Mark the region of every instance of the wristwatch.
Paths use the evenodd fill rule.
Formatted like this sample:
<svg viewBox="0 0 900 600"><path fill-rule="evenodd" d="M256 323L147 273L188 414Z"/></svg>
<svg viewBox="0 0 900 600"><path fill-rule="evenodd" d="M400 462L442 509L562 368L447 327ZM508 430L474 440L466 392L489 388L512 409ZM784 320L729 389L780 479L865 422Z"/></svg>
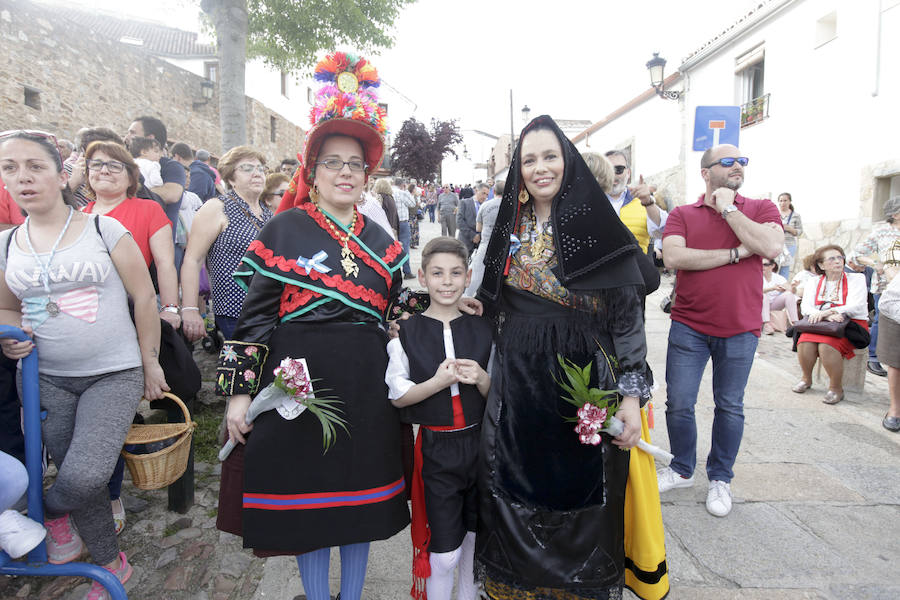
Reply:
<svg viewBox="0 0 900 600"><path fill-rule="evenodd" d="M726 207L721 211L721 215L723 219L727 217L730 214L738 211L738 208L733 204Z"/></svg>
<svg viewBox="0 0 900 600"><path fill-rule="evenodd" d="M642 206L646 207L651 205L655 202L654 197L652 194L649 197L649 202L645 202L642 200L640 201Z"/></svg>

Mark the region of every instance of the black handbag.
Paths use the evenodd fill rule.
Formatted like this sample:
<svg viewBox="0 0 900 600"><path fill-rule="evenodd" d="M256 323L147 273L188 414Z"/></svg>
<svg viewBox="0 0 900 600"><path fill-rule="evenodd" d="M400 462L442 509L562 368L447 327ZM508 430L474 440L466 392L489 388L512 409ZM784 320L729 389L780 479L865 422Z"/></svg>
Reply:
<svg viewBox="0 0 900 600"><path fill-rule="evenodd" d="M856 350L868 347L871 339L870 334L867 330L845 315L843 322L821 321L810 325L807 316L796 322L787 330L786 335L794 338L794 351L796 351L796 344L801 333L810 333L839 338L847 338Z"/></svg>
<svg viewBox="0 0 900 600"><path fill-rule="evenodd" d="M849 317L843 314L843 320L839 322L824 319L814 323L809 322L808 317L804 317L793 324L794 331L802 333L809 333L839 338L845 337L845 332L847 325L850 321Z"/></svg>

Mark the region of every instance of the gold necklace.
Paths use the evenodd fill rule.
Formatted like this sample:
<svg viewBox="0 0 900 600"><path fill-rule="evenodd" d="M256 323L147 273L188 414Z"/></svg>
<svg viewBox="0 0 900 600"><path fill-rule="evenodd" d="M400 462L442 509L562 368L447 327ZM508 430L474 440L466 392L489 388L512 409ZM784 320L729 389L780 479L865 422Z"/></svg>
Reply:
<svg viewBox="0 0 900 600"><path fill-rule="evenodd" d="M548 246L548 235L538 225L536 216L533 206L532 209L531 221L532 227L532 242L530 250L533 259L540 259Z"/></svg>
<svg viewBox="0 0 900 600"><path fill-rule="evenodd" d="M341 234L337 229L329 216L322 211L327 223L333 234L342 245L341 256L342 256L341 265L345 272L345 277L356 277L359 273L359 267L355 260L355 256L348 244L349 239L357 221L358 213L354 206L353 213L353 217L347 231L341 241Z"/></svg>

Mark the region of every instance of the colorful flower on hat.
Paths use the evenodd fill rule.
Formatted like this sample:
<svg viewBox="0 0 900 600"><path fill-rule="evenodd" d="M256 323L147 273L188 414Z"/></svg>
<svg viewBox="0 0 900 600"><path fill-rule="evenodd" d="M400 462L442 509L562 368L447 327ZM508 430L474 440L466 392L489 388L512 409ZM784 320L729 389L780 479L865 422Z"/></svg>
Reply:
<svg viewBox="0 0 900 600"><path fill-rule="evenodd" d="M313 127L334 118L344 118L366 123L374 127L382 136L387 134L386 112L378 106L377 96L369 89L381 85L377 71L367 60L350 53L335 52L318 63L315 70L315 79L327 83L317 92L315 102L310 112L311 122Z"/></svg>

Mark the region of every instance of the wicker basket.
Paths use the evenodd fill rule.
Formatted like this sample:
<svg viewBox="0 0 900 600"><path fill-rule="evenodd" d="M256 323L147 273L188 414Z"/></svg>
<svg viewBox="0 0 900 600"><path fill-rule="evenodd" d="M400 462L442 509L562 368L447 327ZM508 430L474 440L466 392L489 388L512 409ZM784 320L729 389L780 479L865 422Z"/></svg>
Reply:
<svg viewBox="0 0 900 600"><path fill-rule="evenodd" d="M163 394L181 407L185 417L185 423L177 423L142 425L132 425L125 441L126 445L151 443L176 438L175 443L158 451L147 454L133 454L123 449L121 453L125 460L131 475L133 484L138 488L147 490L158 489L170 485L182 476L186 470L191 446L192 435L197 424L191 420L187 407L178 397L170 393Z"/></svg>

